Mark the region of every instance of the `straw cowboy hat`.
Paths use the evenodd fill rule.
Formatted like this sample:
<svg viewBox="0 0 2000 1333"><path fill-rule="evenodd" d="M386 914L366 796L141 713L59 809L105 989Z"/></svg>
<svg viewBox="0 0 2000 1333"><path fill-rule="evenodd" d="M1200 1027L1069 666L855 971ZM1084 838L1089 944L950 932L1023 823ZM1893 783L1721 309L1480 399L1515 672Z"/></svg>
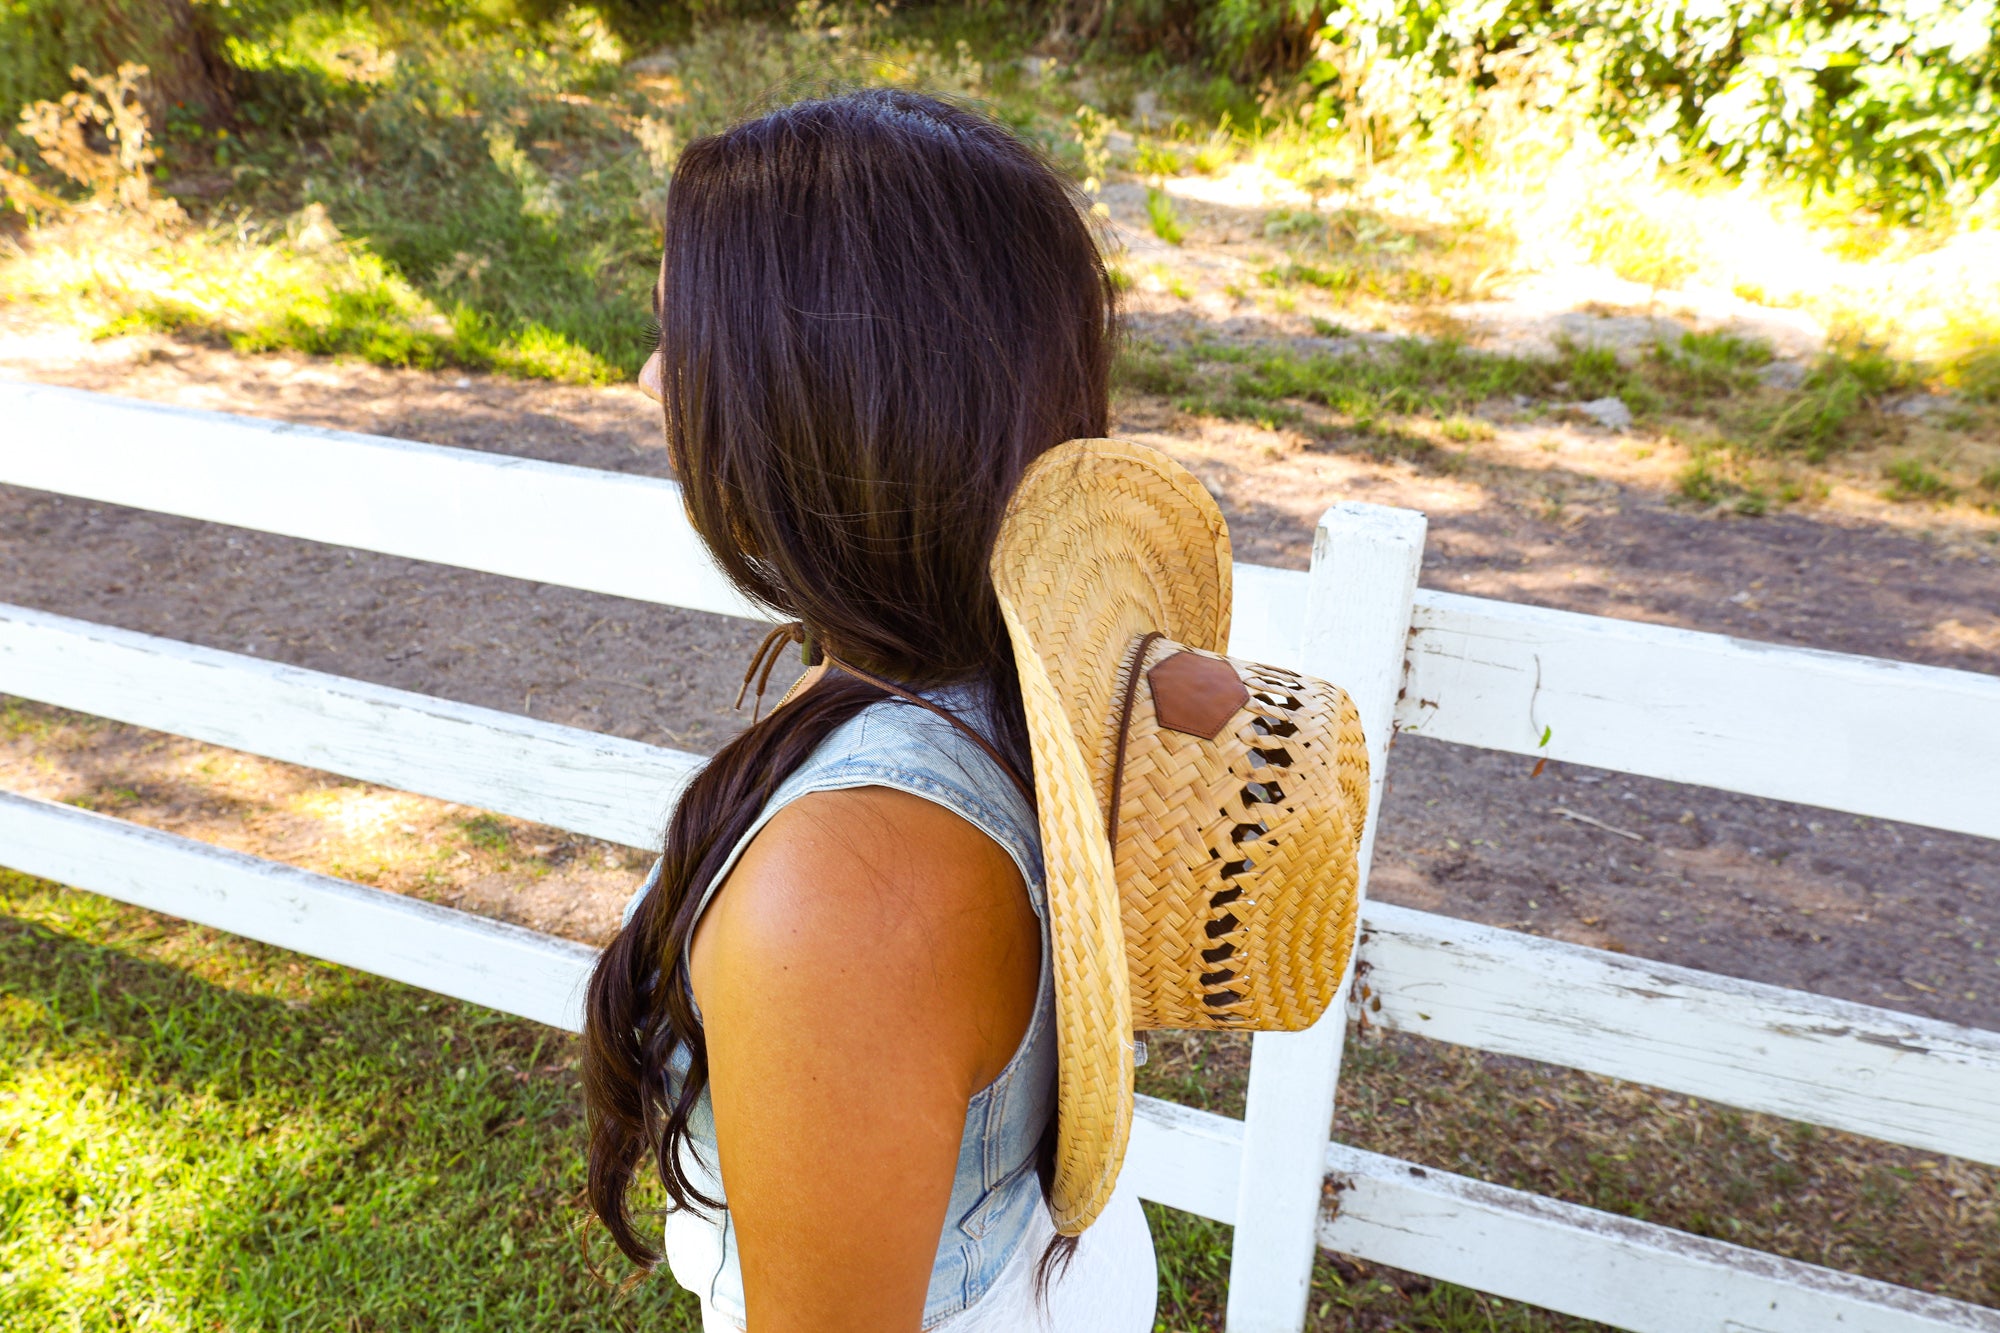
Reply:
<svg viewBox="0 0 2000 1333"><path fill-rule="evenodd" d="M1116 440L1077 440L1050 450L1029 467L1012 500L993 553L991 570L1016 655L1029 730L1051 915L1058 1035L1058 1142L1052 1210L1063 1234L1080 1234L1107 1204L1123 1160L1132 1120L1135 1031L1154 1028L1300 1029L1329 1008L1344 974L1357 926L1357 852L1367 803L1368 763L1357 710L1341 689L1294 673L1226 658L1233 579L1227 523L1194 476L1155 449Z"/></svg>

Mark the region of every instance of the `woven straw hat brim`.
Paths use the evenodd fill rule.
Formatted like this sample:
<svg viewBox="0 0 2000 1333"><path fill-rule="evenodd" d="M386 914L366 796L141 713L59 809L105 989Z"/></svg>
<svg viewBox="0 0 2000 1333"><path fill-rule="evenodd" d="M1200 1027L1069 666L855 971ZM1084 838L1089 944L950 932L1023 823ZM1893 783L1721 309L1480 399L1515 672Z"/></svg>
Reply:
<svg viewBox="0 0 2000 1333"><path fill-rule="evenodd" d="M1156 630L1186 647L1225 652L1232 593L1227 522L1194 476L1152 448L1117 440L1078 440L1053 448L1028 468L1011 502L991 559L993 578L1015 651L1032 751L1050 913L1058 1038L1058 1143L1051 1209L1059 1232L1077 1235L1093 1221L1111 1197L1129 1137L1133 1103L1132 1013L1120 900L1105 832L1117 677L1137 637Z"/></svg>

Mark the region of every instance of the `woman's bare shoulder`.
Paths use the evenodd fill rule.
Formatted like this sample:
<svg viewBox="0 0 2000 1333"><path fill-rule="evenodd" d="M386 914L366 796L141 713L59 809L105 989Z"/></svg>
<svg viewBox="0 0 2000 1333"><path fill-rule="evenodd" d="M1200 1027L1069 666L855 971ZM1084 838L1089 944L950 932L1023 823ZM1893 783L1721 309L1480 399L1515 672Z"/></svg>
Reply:
<svg viewBox="0 0 2000 1333"><path fill-rule="evenodd" d="M948 922L999 887L1020 894L1020 875L1008 853L974 825L937 802L887 787L863 787L811 793L790 803L769 821L745 850L709 912L730 923L733 931L781 949L808 933L861 931L880 948L902 933Z"/></svg>
<svg viewBox="0 0 2000 1333"><path fill-rule="evenodd" d="M997 1011L1010 1016L997 1025L1018 1037L1031 1011L1039 966L1040 934L1017 867L1007 852L969 821L929 799L888 788L868 787L808 794L787 805L758 833L705 914L691 949L692 981L702 1010L754 1002L767 1018L789 1005L825 1005L839 1012L849 1001L878 1016L958 1029L973 1075L992 1075L1012 1051L1006 1032L987 1033Z"/></svg>

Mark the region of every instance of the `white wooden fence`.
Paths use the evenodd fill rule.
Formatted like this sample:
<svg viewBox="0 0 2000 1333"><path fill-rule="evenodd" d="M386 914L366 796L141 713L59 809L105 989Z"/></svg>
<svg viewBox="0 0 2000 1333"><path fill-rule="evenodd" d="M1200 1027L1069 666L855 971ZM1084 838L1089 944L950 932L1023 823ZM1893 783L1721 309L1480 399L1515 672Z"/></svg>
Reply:
<svg viewBox="0 0 2000 1333"><path fill-rule="evenodd" d="M1412 512L1338 504L1320 522L1310 574L1239 564L1233 652L1342 681L1358 698L1375 751L1378 801L1391 724L1433 737L2000 839L2000 678L1771 645L1416 589L1425 522ZM1142 1098L1128 1166L1143 1197L1236 1225L1228 1316L1230 1333L1293 1333L1303 1325L1311 1259L1319 1246L1644 1333L1818 1333L1822 1330L2000 1330L1998 1312L1468 1179L1328 1142L1345 1019L1337 1012L1311 1032L1256 1037L1244 1121ZM1990 1164L2000 1164L2000 1035L1379 904L1364 909L1362 950L1371 1021L1449 1042L1568 1066ZM152 405L43 386L0 384L0 482L704 611L753 615L700 552L672 482ZM674 793L700 760L684 753L21 608L0 606L0 691L645 848L655 844ZM0 792L0 864L560 1027L575 1029L591 951L577 944L33 798Z"/></svg>

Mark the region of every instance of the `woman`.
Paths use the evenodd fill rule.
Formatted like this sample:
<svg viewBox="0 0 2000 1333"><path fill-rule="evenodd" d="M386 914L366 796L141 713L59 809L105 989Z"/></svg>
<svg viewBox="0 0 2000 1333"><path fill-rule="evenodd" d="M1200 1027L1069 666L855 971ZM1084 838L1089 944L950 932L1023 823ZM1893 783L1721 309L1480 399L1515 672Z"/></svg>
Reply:
<svg viewBox="0 0 2000 1333"><path fill-rule="evenodd" d="M1066 1254L1043 1206L1053 1148L1054 1050L1049 934L1020 688L986 561L1010 493L1030 461L1064 440L1105 434L1113 293L1077 198L1053 171L1006 131L973 113L908 93L878 91L798 104L688 146L672 181L657 302L661 340L641 379L664 403L668 442L692 522L723 569L747 595L793 621L813 668L781 705L719 752L680 798L657 870L591 980L585 1037L591 1203L623 1251L644 1267L660 1259L628 1210L627 1193L641 1167L657 1171L670 1197L665 1254L677 1279L700 1295L707 1330L915 1333L916 1329L1138 1333L1153 1326L1152 1248L1136 1200L1121 1194Z"/></svg>

